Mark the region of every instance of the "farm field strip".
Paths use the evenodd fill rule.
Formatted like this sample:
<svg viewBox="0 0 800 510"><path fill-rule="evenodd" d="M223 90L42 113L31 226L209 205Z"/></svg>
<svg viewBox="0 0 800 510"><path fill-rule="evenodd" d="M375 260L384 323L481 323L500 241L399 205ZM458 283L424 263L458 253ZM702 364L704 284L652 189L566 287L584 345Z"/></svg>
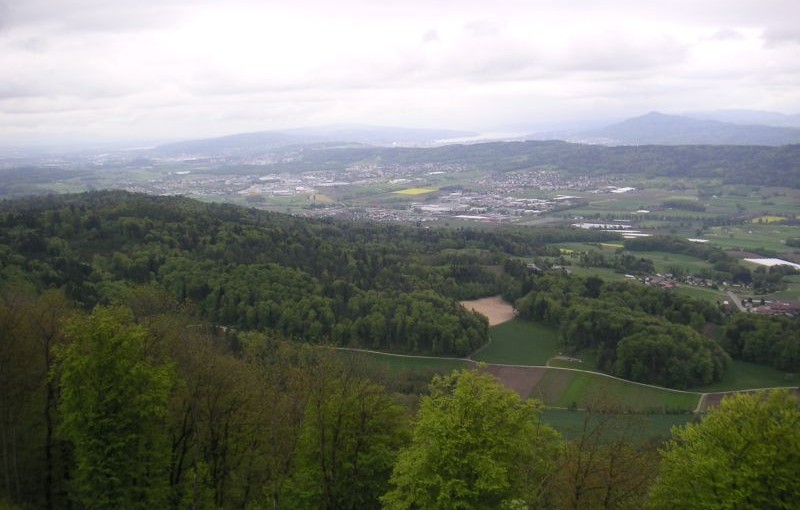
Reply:
<svg viewBox="0 0 800 510"><path fill-rule="evenodd" d="M675 426L682 426L692 420L692 415L684 414L649 414L645 415L619 415L617 422L622 426L625 420L634 420L633 435L635 439L644 440L655 437L662 438L670 437L671 429ZM585 411L548 408L541 413L541 421L554 428L568 438L580 437L582 432L585 420L592 418Z"/></svg>
<svg viewBox="0 0 800 510"><path fill-rule="evenodd" d="M430 188L410 188L408 189L400 190L392 192L395 194L402 195L420 195L430 193L437 191L436 189Z"/></svg>
<svg viewBox="0 0 800 510"><path fill-rule="evenodd" d="M515 319L490 328L491 342L468 358L442 357L400 354L344 348L338 350L364 354L370 360L388 370L424 373L428 375L448 373L454 369L476 367L491 373L522 396L540 398L548 407L568 409L583 408L602 399L606 404L646 413L701 413L708 404L708 395L786 387L793 382L800 382L800 376L788 380L786 374L777 370L735 360L723 382L712 385L684 390L672 389L628 380L582 367L575 362L561 362L557 358L559 346L556 330L528 321Z"/></svg>
<svg viewBox="0 0 800 510"><path fill-rule="evenodd" d="M478 362L461 358L445 358L395 354L342 348L343 351L367 356L367 360L391 371L416 370L444 374L459 368L479 367L491 373L522 396L540 398L548 407L567 408L574 402L581 407L591 403L595 394L620 396L612 403L637 411L655 412L667 410L675 412L691 412L696 409L702 393L669 389L625 380L604 374L582 370L552 367Z"/></svg>
<svg viewBox="0 0 800 510"><path fill-rule="evenodd" d="M565 408L585 408L589 406L608 406L642 412L677 412L688 413L696 411L701 397L701 393L669 389L625 380L599 373L567 368L550 367L530 396L540 398L550 406Z"/></svg>

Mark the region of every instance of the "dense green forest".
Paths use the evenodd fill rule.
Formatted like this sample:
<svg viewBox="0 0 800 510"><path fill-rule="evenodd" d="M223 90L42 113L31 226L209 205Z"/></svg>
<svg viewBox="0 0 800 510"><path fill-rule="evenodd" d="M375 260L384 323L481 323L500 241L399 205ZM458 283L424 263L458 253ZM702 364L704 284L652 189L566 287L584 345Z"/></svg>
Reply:
<svg viewBox="0 0 800 510"><path fill-rule="evenodd" d="M596 352L598 368L623 378L677 388L697 386L720 380L732 358L771 366L793 373L800 371L800 318L762 316L724 312L713 304L650 287L622 282L606 282L597 277L579 277L556 272L532 278L525 288L530 291L514 303L521 316L559 327L562 344L573 353L588 349ZM703 334L709 325L721 327L724 336L720 342Z"/></svg>
<svg viewBox="0 0 800 510"><path fill-rule="evenodd" d="M691 242L687 240L669 236L651 236L653 237L629 239L624 242L625 250L636 252L663 251L671 253L690 255L709 262L712 266L705 276L720 281L728 281L736 283L753 283L753 273L740 262L729 255L720 248L703 244Z"/></svg>
<svg viewBox="0 0 800 510"><path fill-rule="evenodd" d="M682 451L697 452L708 445L707 433L733 446L706 451L730 507L751 495L763 504L768 487L777 503L759 508L792 508L798 497L790 467L800 459L800 409L796 398L784 392L727 401L705 421L688 427L659 453L656 444L634 439L639 417L616 407L612 398L589 405L577 437L568 441L540 421L541 404L523 400L480 369L435 378L423 396L407 393L405 382L337 355L331 346L368 347L391 351L463 356L475 351L487 341L487 320L461 307L456 300L498 294L516 302L520 315L558 326L566 349L595 351L600 369L634 380L683 387L719 380L731 357L800 371L800 322L727 313L712 304L645 286L553 272L535 273L519 257L558 256L549 242L608 240L613 234L573 229L438 230L419 227L306 220L225 205L206 204L181 198L103 192L45 198L0 203L0 508L87 509L148 508L196 509L543 508L661 508L682 490L684 475L703 480L704 473L681 463ZM741 437L746 444L787 443L779 458L766 446L736 453ZM699 509L720 495L698 492ZM708 328L721 331L721 344L703 334Z"/></svg>
<svg viewBox="0 0 800 510"><path fill-rule="evenodd" d="M560 327L563 344L572 351L596 350L599 369L628 379L682 388L720 380L729 357L716 342L700 333L706 324L726 325L726 338L738 338L741 327L768 338L780 321L732 321L715 306L699 300L635 284L606 282L550 273L533 273L518 258L560 254L551 242L607 240L616 234L578 229L433 229L409 226L310 220L227 205L207 204L176 197L155 197L117 192L97 192L81 195L37 198L0 205L0 283L37 292L62 287L67 297L87 311L96 305L126 304L132 287L142 284L157 284L179 303L189 304L200 317L215 325L243 331L261 331L296 341L401 352L464 356L486 344L489 327L483 317L463 309L456 301L499 294L515 304L522 316ZM738 282L774 276L749 271L719 249L668 237L626 240L625 247L632 251L660 250L697 256L712 262L715 273ZM722 342L730 356L798 371L797 336L791 333L769 354L736 348L737 342ZM640 259L630 256L614 259L620 270L648 270ZM798 332L797 320L786 320L781 332Z"/></svg>
<svg viewBox="0 0 800 510"><path fill-rule="evenodd" d="M752 498L760 508L790 509L799 499L794 469L800 456L800 401L785 391L727 399L703 421L675 431L676 439L659 451L655 444L636 439L640 416L619 413L611 399L590 406L575 438L568 441L540 421L541 404L520 397L481 371L460 371L434 379L419 403L392 391L391 381L332 354L331 350L254 333L231 332L197 322L191 311L154 284L135 286L129 296L130 306L98 306L90 313L75 308L62 291L51 290L37 296L7 290L0 301L0 441L0 509L90 509L143 508L206 509L459 509L614 509L671 508L675 500L687 501L685 508L705 508L721 502L736 509ZM713 478L703 466L713 463Z"/></svg>
<svg viewBox="0 0 800 510"><path fill-rule="evenodd" d="M402 226L312 221L226 205L206 204L179 198L160 198L114 192L98 192L81 196L40 198L27 203L9 202L0 209L0 281L23 281L38 290L63 286L68 297L88 307L116 302L132 284L158 282L179 300L192 302L206 319L218 325L250 330L268 330L288 339L419 353L466 355L487 342L487 324L483 318L460 307L455 301L502 293L518 285L510 276L488 269L510 255L527 256L559 253L546 243L567 240L603 240L614 234L558 229L496 233L477 230L437 230Z"/></svg>
<svg viewBox="0 0 800 510"><path fill-rule="evenodd" d="M715 305L640 285L605 282L597 277L581 278L563 274L552 273L536 279L530 292L515 303L522 317L558 326L563 344L574 352L589 349L596 351L598 368L623 378L671 387L684 388L718 381L724 374L730 359L719 345L699 332L708 322L720 322L724 319Z"/></svg>

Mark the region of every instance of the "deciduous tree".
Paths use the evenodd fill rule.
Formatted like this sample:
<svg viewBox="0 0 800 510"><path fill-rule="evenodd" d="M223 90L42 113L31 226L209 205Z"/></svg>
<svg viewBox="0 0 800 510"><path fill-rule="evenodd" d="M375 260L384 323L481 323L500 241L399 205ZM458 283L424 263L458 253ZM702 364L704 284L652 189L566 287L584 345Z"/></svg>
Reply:
<svg viewBox="0 0 800 510"><path fill-rule="evenodd" d="M391 481L394 488L383 497L384 507L391 510L420 509L484 509L515 508L536 503L552 470L558 438L557 433L538 421L539 405L536 401L522 401L518 395L502 385L490 375L474 371L457 371L449 376L433 378L430 396L423 397L412 439L412 444L400 453Z"/></svg>
<svg viewBox="0 0 800 510"><path fill-rule="evenodd" d="M61 378L62 398L60 408L63 418L61 433L73 444L76 463L72 491L74 499L87 510L136 509L162 508L166 505L169 462L169 451L163 424L173 380L171 366L155 362L146 351L147 329L131 324L130 312L120 308L97 308L87 319L72 320L67 329L67 336L73 341L64 353Z"/></svg>
<svg viewBox="0 0 800 510"><path fill-rule="evenodd" d="M652 506L656 509L694 509L781 510L796 509L800 499L800 486L797 482L797 468L800 464L800 404L797 398L786 391L774 391L766 393L735 395L724 399L720 407L710 412L704 421L674 430L672 439L663 452L660 475L652 492Z"/></svg>

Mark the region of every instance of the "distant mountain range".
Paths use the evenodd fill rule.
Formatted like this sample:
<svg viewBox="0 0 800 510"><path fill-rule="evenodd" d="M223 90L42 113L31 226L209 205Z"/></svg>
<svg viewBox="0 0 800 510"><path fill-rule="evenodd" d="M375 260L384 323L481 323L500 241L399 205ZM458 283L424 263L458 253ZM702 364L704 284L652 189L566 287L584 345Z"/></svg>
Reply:
<svg viewBox="0 0 800 510"><path fill-rule="evenodd" d="M685 115L671 115L655 112L599 128L539 133L520 138L531 140L561 140L570 142L606 145L743 145L778 146L800 143L800 115L787 115L778 113L744 110L722 110L707 112L696 112ZM363 146L394 147L425 147L476 136L474 132L434 129L420 129L359 125L329 126L237 134L207 139L185 141L160 145L152 151L161 156L188 156L192 157L235 156L246 157L268 154L285 147L315 145L320 149L333 147L344 148L355 148Z"/></svg>
<svg viewBox="0 0 800 510"><path fill-rule="evenodd" d="M590 130L555 133L539 133L528 136L527 139L559 139L572 142L611 145L759 145L776 146L800 143L800 128L757 124L745 124L651 112L645 115L633 118L602 128ZM797 121L794 116L783 115L766 112L723 111L715 113L720 117L725 117L742 121L747 118L765 120L769 117L774 122L780 120L788 124ZM704 115L714 115L713 111Z"/></svg>
<svg viewBox="0 0 800 510"><path fill-rule="evenodd" d="M748 110L714 110L712 111L701 111L687 112L683 114L684 116L697 119L708 120L713 120L735 124L758 125L788 127L800 127L800 114L789 115L781 113L768 111Z"/></svg>
<svg viewBox="0 0 800 510"><path fill-rule="evenodd" d="M155 150L158 154L203 156L226 155L254 155L271 151L278 148L296 145L323 144L328 145L333 144L387 146L423 146L430 145L442 140L475 136L475 132L432 129L420 129L357 125L340 125L238 134L207 139L171 143L159 146Z"/></svg>

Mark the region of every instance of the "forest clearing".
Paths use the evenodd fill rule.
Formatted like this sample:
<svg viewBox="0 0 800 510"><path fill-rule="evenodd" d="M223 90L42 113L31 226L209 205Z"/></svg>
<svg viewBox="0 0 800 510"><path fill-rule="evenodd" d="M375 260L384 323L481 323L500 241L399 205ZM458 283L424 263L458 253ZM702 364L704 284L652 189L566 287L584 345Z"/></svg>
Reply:
<svg viewBox="0 0 800 510"><path fill-rule="evenodd" d="M508 303L500 296L494 296L473 300L459 302L463 307L481 314L487 317L489 321L489 326L495 326L511 320L517 315L512 305Z"/></svg>

